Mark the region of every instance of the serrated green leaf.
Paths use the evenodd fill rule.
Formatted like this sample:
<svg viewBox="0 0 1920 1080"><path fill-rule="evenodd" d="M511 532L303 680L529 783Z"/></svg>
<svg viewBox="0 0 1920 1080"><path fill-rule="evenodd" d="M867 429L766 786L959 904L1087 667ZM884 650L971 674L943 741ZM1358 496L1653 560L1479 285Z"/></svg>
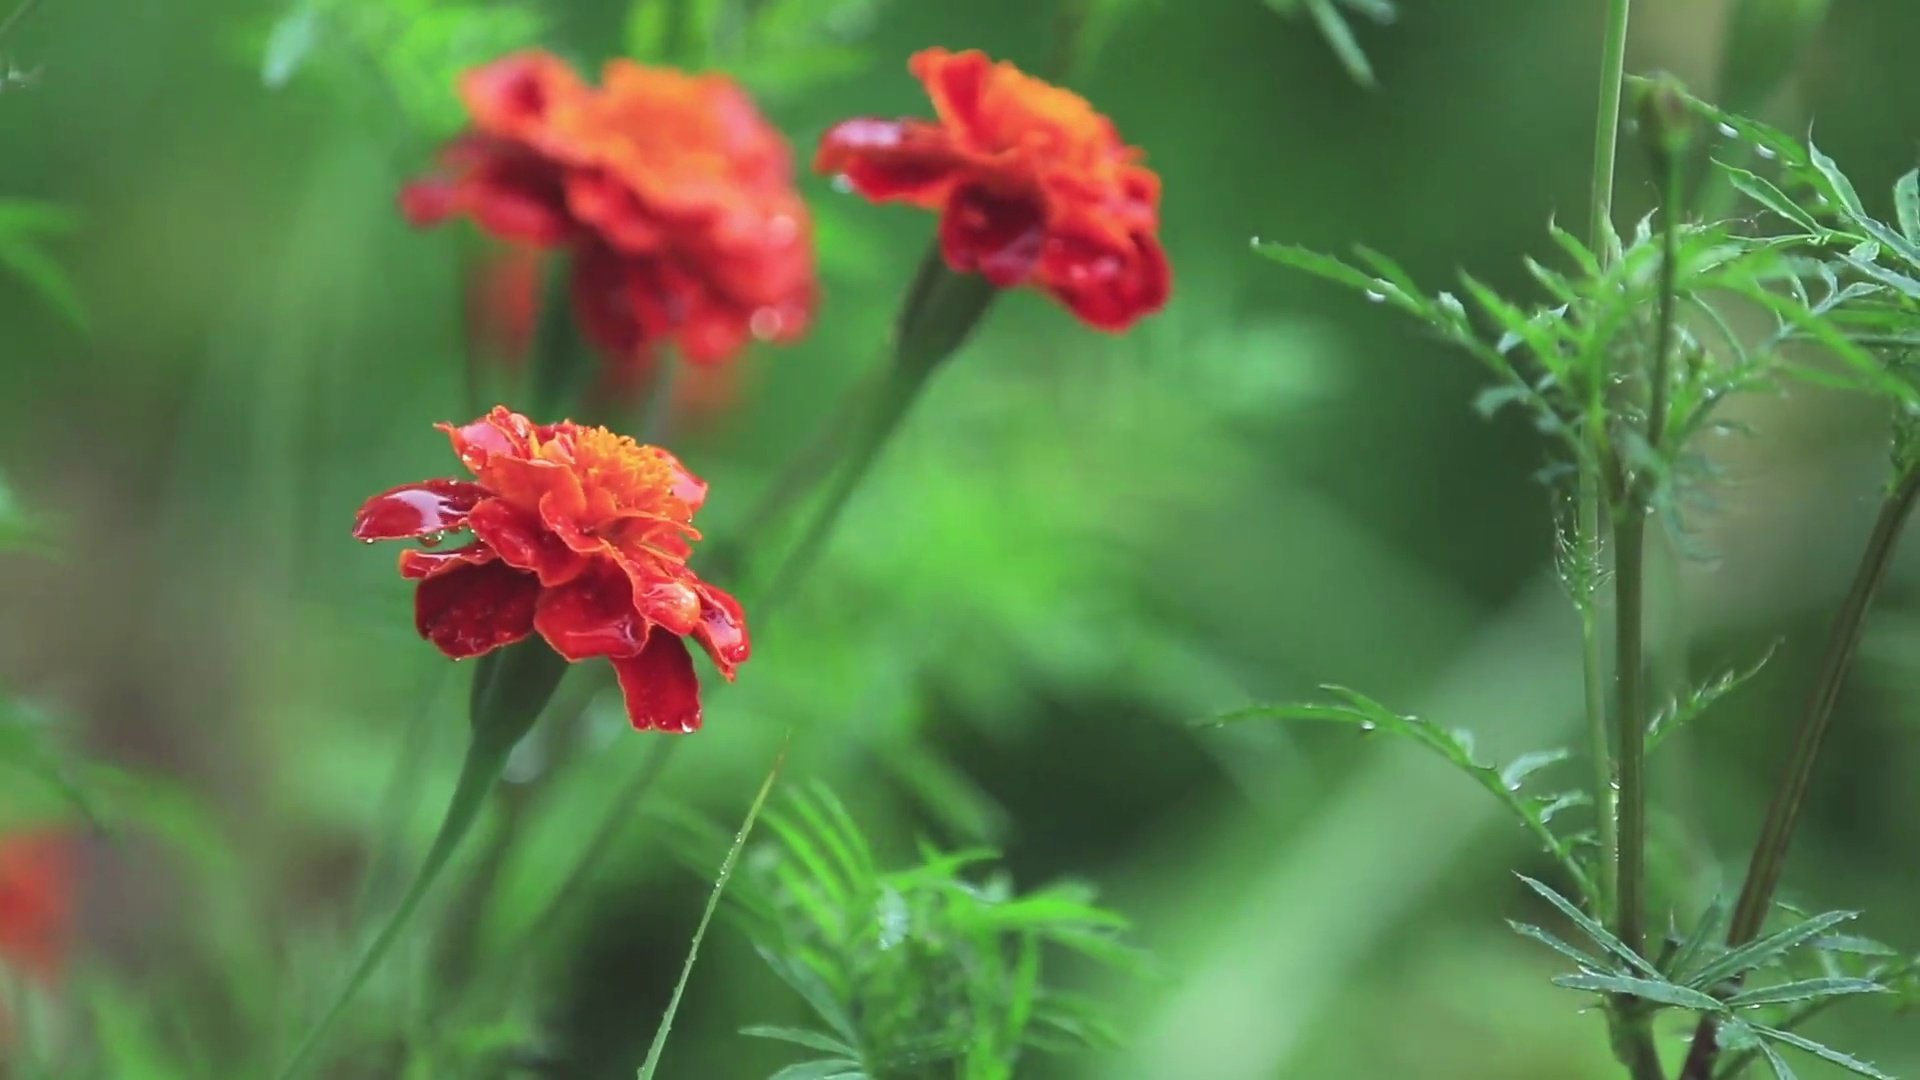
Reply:
<svg viewBox="0 0 1920 1080"><path fill-rule="evenodd" d="M1724 897L1715 897L1706 907L1693 929L1682 941L1669 960L1667 974L1671 979L1688 984L1694 984L1687 974L1701 958L1713 954L1726 932L1730 921L1731 903Z"/></svg>
<svg viewBox="0 0 1920 1080"><path fill-rule="evenodd" d="M1858 912L1834 911L1807 920L1729 951L1706 965L1686 983L1696 988L1711 988L1726 980L1745 973L1768 963L1789 951L1814 939L1833 927L1857 917Z"/></svg>
<svg viewBox="0 0 1920 1080"><path fill-rule="evenodd" d="M1787 220L1813 236L1825 236L1828 231L1772 182L1748 170L1717 160L1714 164L1725 174L1736 189L1775 214Z"/></svg>
<svg viewBox="0 0 1920 1080"><path fill-rule="evenodd" d="M836 1055L843 1058L854 1058L858 1056L857 1051L852 1047L830 1035L805 1029L768 1025L755 1025L740 1029L742 1035L785 1042Z"/></svg>
<svg viewBox="0 0 1920 1080"><path fill-rule="evenodd" d="M1910 243L1920 245L1920 170L1910 171L1899 178L1894 189L1897 219L1902 232Z"/></svg>
<svg viewBox="0 0 1920 1080"><path fill-rule="evenodd" d="M1686 726L1723 698L1756 676L1772 658L1780 643L1776 639L1754 663L1743 669L1730 667L1713 678L1692 688L1685 697L1674 699L1654 717L1647 734L1647 749L1650 753L1661 744L1668 735Z"/></svg>
<svg viewBox="0 0 1920 1080"><path fill-rule="evenodd" d="M1368 89L1376 88L1378 84L1372 67L1345 18L1331 0L1305 0L1305 5L1336 57L1356 83Z"/></svg>
<svg viewBox="0 0 1920 1080"><path fill-rule="evenodd" d="M1664 978L1654 966L1626 945L1621 940L1550 887L1525 875L1515 874L1521 881L1557 909L1598 945L1633 968L1656 980Z"/></svg>
<svg viewBox="0 0 1920 1080"><path fill-rule="evenodd" d="M1252 244L1253 250L1270 259L1356 290L1370 297L1377 296L1386 299L1379 280L1342 260L1298 245L1256 240Z"/></svg>
<svg viewBox="0 0 1920 1080"><path fill-rule="evenodd" d="M1544 944L1587 970L1604 973L1623 974L1620 970L1575 947L1542 928L1508 919L1508 924L1516 933Z"/></svg>
<svg viewBox="0 0 1920 1080"><path fill-rule="evenodd" d="M768 1080L850 1080L863 1074L860 1062L847 1059L820 1059L787 1066L772 1075Z"/></svg>
<svg viewBox="0 0 1920 1080"><path fill-rule="evenodd" d="M1780 1042L1813 1055L1829 1063L1873 1080L1896 1080L1892 1077L1871 1064L1792 1032L1749 1023L1750 1028L1764 1040Z"/></svg>
<svg viewBox="0 0 1920 1080"><path fill-rule="evenodd" d="M1500 781L1510 790L1517 792L1532 774L1550 766L1569 760L1573 753L1564 747L1521 754L1499 770Z"/></svg>
<svg viewBox="0 0 1920 1080"><path fill-rule="evenodd" d="M1829 977L1800 980L1745 990L1727 999L1727 1006L1738 1008L1785 1004L1821 998L1888 992L1887 988L1872 980L1840 977Z"/></svg>
<svg viewBox="0 0 1920 1080"><path fill-rule="evenodd" d="M1898 951L1887 944L1857 935L1824 935L1809 942L1810 947L1821 951L1871 957L1895 957L1900 955Z"/></svg>
<svg viewBox="0 0 1920 1080"><path fill-rule="evenodd" d="M1866 218L1866 212L1852 184L1832 159L1823 153L1809 140L1807 144L1807 156L1814 169L1826 180L1832 195L1837 198L1846 211L1856 219Z"/></svg>
<svg viewBox="0 0 1920 1080"><path fill-rule="evenodd" d="M1670 1005L1705 1012L1721 1011L1721 1002L1707 994L1658 979L1648 979L1592 973L1555 976L1551 982L1561 987L1606 994L1629 995L1659 1004Z"/></svg>

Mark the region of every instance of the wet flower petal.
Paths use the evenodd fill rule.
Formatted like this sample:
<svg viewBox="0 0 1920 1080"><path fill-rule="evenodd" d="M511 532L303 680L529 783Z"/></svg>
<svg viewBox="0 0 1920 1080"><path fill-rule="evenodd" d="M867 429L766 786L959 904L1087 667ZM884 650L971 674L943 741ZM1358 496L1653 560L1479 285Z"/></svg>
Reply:
<svg viewBox="0 0 1920 1080"><path fill-rule="evenodd" d="M371 541L433 536L463 527L474 506L487 495L486 489L467 481L435 479L396 487L367 500L357 516L353 533L358 540Z"/></svg>
<svg viewBox="0 0 1920 1080"><path fill-rule="evenodd" d="M667 634L655 634L650 637L645 648L636 656L612 659L624 697L630 723L635 729L685 733L697 730L702 722L697 680L683 639Z"/></svg>
<svg viewBox="0 0 1920 1080"><path fill-rule="evenodd" d="M829 128L815 159L817 170L844 175L855 190L876 201L903 201L939 212L941 252L952 269L980 274L997 287L1032 286L1052 295L1090 326L1115 332L1165 305L1172 276L1159 239L1159 178L1140 163L1140 152L1122 142L1112 123L1081 97L978 53L928 49L912 57L911 70L924 83L937 115L935 121L854 119Z"/></svg>
<svg viewBox="0 0 1920 1080"><path fill-rule="evenodd" d="M602 572L581 577L564 586L543 591L535 615L535 626L555 651L573 661L599 656L631 656L640 651L648 639L649 627L637 611L631 587L623 574Z"/></svg>
<svg viewBox="0 0 1920 1080"><path fill-rule="evenodd" d="M454 565L421 581L416 593L416 629L446 654L455 659L480 655L523 638L532 632L535 606L540 590L537 578L495 560L479 564Z"/></svg>
<svg viewBox="0 0 1920 1080"><path fill-rule="evenodd" d="M606 655L617 663L636 727L692 731L700 722L698 690L683 637L694 637L729 680L749 653L744 615L731 596L703 581L686 563L698 533L692 518L707 495L707 485L668 451L601 429L565 421L543 426L498 407L470 425L439 424L475 481L429 481L377 496L363 516L370 537L432 536L421 524L457 523L472 532L473 542L453 549L407 549L399 557L402 576L418 581L415 618L420 634L452 658L479 655L537 632L554 651L571 661Z"/></svg>
<svg viewBox="0 0 1920 1080"><path fill-rule="evenodd" d="M528 51L476 69L462 79L462 94L474 126L448 148L437 173L402 190L401 207L410 221L425 226L465 215L496 236L541 247L568 245L577 259L572 278L574 305L586 336L617 362L638 362L658 343L670 342L693 361L718 362L737 354L751 339L791 340L805 330L817 297L809 214L794 185L790 148L739 87L723 74L694 75L617 60L606 66L599 87L590 86L550 54ZM765 310L782 313L774 332L755 334L756 316Z"/></svg>

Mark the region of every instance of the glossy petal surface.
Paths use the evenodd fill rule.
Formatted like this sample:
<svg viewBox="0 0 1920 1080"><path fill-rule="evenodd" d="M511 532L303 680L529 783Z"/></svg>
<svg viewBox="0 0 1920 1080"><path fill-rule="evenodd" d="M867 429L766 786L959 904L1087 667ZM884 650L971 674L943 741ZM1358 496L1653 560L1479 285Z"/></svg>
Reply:
<svg viewBox="0 0 1920 1080"><path fill-rule="evenodd" d="M935 120L858 118L837 124L825 134L815 159L816 170L841 175L852 188L874 201L901 201L939 212L941 251L951 268L981 274L998 287L1031 286L1047 292L1090 326L1116 332L1166 305L1172 274L1159 238L1159 180L1108 121L1082 97L972 51L956 53L935 47L914 55L909 67L925 86L936 115Z"/></svg>
<svg viewBox="0 0 1920 1080"><path fill-rule="evenodd" d="M586 335L612 358L636 362L667 341L694 363L724 361L753 339L792 341L805 331L817 300L810 216L794 185L790 148L739 86L721 74L692 74L615 59L604 68L599 86L588 85L554 56L536 51L511 56L468 72L460 84L473 128L447 149L435 174L405 186L399 202L407 219L422 227L465 216L496 236L536 247L568 246L574 251L574 305Z"/></svg>
<svg viewBox="0 0 1920 1080"><path fill-rule="evenodd" d="M466 529L473 539L462 546L410 548L400 553L401 576L417 581L416 622L420 634L454 659L480 655L537 632L554 651L571 661L607 656L619 670L636 728L688 731L700 724L698 687L683 638L692 636L729 680L751 652L744 614L732 596L702 580L686 563L698 534L692 519L705 500L708 486L670 453L607 430L573 423L538 424L501 406L469 424L439 424L473 481L430 481L394 489L370 500L355 531L365 539L418 537L430 543L449 527Z"/></svg>

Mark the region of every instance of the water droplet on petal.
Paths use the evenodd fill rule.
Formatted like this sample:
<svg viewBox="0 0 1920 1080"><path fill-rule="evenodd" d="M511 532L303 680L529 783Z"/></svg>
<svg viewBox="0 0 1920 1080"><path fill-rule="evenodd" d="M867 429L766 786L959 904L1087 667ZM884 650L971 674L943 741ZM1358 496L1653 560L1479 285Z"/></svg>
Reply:
<svg viewBox="0 0 1920 1080"><path fill-rule="evenodd" d="M853 191L853 185L851 180L844 174L836 174L830 181L832 188L837 192L845 194Z"/></svg>
<svg viewBox="0 0 1920 1080"><path fill-rule="evenodd" d="M762 307L753 311L749 319L749 331L757 340L766 341L776 338L784 328L785 320L779 309L771 307Z"/></svg>

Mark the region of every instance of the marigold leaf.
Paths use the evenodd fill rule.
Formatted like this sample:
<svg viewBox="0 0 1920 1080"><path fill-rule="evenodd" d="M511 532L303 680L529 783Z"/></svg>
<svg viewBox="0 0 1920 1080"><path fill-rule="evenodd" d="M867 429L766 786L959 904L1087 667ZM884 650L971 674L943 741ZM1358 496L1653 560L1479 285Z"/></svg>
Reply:
<svg viewBox="0 0 1920 1080"><path fill-rule="evenodd" d="M1904 236L1912 243L1920 246L1920 170L1910 171L1899 178L1894 189L1897 218Z"/></svg>
<svg viewBox="0 0 1920 1080"><path fill-rule="evenodd" d="M1748 1024L1750 1028L1764 1040L1780 1042L1813 1055L1829 1063L1873 1080L1896 1080L1893 1077L1869 1063L1792 1032L1756 1024Z"/></svg>
<svg viewBox="0 0 1920 1080"><path fill-rule="evenodd" d="M1648 979L1592 973L1555 976L1551 982L1561 987L1606 994L1630 995L1647 1001L1705 1012L1719 1012L1723 1006L1719 1000L1698 991L1657 979Z"/></svg>
<svg viewBox="0 0 1920 1080"><path fill-rule="evenodd" d="M1583 969L1612 974L1623 974L1619 969L1579 949L1540 927L1508 919L1508 925L1517 933L1541 943L1573 961Z"/></svg>
<svg viewBox="0 0 1920 1080"><path fill-rule="evenodd" d="M1889 992L1887 987L1868 979L1840 977L1822 977L1788 982L1745 990L1727 999L1726 1004L1730 1007L1739 1008L1786 1004L1821 998Z"/></svg>
<svg viewBox="0 0 1920 1080"><path fill-rule="evenodd" d="M1723 698L1759 674L1778 649L1780 642L1775 640L1751 665L1744 668L1728 668L1716 676L1690 689L1685 697L1672 700L1654 716L1647 733L1647 750L1651 752L1661 744L1666 737L1690 723Z"/></svg>
<svg viewBox="0 0 1920 1080"><path fill-rule="evenodd" d="M1550 903L1591 939L1605 950L1652 979L1659 980L1664 979L1656 968L1604 927L1550 887L1525 875L1515 875L1532 890Z"/></svg>
<svg viewBox="0 0 1920 1080"><path fill-rule="evenodd" d="M1725 953L1706 965L1686 983L1697 988L1709 988L1768 963L1789 951L1812 940L1837 925L1857 917L1859 912L1833 911L1804 921Z"/></svg>
<svg viewBox="0 0 1920 1080"><path fill-rule="evenodd" d="M786 1042L848 1058L857 1057L857 1050L831 1035L805 1029L768 1025L754 1025L740 1029L742 1035Z"/></svg>

